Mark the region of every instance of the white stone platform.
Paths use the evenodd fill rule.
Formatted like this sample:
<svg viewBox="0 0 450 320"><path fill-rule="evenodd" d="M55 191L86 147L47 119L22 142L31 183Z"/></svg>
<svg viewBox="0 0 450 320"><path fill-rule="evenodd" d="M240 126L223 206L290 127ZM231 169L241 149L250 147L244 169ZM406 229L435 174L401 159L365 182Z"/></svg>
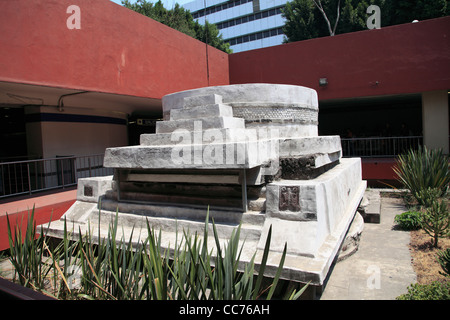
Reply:
<svg viewBox="0 0 450 320"><path fill-rule="evenodd" d="M283 185L298 185L302 189L316 189L315 200L309 191L310 200L305 200L305 210L312 206L321 206L322 210L316 211L317 217L312 219L288 219L270 212L265 214L249 211L244 213L210 210L210 217L215 219L218 231L223 243L235 228L242 223L241 232L244 248L242 256L242 263L248 262L256 251L256 263L260 262L268 228L272 225L272 241L266 277L274 276L279 262L285 242L288 250L281 278L288 280L297 281L305 283L310 281L311 285L322 286L357 209L366 187L365 182L358 180L358 159L342 159L340 164L321 176L308 182L302 181L282 181L275 183L273 187ZM47 230L48 236L62 237L64 228L64 219L66 219L70 231L77 235L79 230L86 232L89 224L92 229L92 234L97 236L99 226L102 236L107 236L108 227L115 217L117 207L119 211L119 238L123 236L127 241L133 230L135 245L146 238L146 221L158 231L162 230L162 243L164 248L173 248L177 231L179 240L183 230L202 235L207 208L168 207L149 204L123 203L116 207L117 203L106 203L107 209L100 209L95 199L99 196L94 194L90 203L82 194L85 187L98 183L94 177L88 179L80 179L78 188L80 197L59 221L53 222ZM346 188L333 189L333 184L341 184L343 176L350 172L354 183L350 190ZM215 248L214 238L210 238L210 247ZM332 212L324 209L333 207ZM156 216L150 212L160 212ZM209 232L212 236L212 225ZM338 199L346 196L345 200ZM226 222L226 218L232 219Z"/></svg>
<svg viewBox="0 0 450 320"><path fill-rule="evenodd" d="M157 231L161 230L163 248L173 248L176 239L180 240L182 232L202 233L207 212L215 222L222 242L226 242L233 231L240 225L243 246L242 263L248 262L256 251L256 263L260 263L269 228L272 227L272 239L266 276L273 277L286 243L287 254L281 278L322 286L361 201L367 184L361 178L361 162L359 158L343 159L339 136L317 136L318 100L315 90L297 86L265 84L247 84L196 89L168 95L163 98L164 121L157 124L156 133L142 135L139 146L108 148L105 153L104 165L115 169L114 177L102 178L78 179L78 200L59 221L51 224L47 231L51 236L61 237L64 219L74 232L85 232L89 224L95 230L99 227L101 236L106 236L109 224L118 211L119 225L126 239L133 233L135 244L146 236L146 222ZM216 247L211 236L211 248Z"/></svg>

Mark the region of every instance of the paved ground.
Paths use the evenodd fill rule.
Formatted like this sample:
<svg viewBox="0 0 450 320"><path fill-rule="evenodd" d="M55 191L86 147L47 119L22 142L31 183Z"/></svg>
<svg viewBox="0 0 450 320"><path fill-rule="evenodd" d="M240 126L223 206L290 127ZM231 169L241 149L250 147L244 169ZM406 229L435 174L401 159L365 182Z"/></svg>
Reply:
<svg viewBox="0 0 450 320"><path fill-rule="evenodd" d="M381 208L381 220L380 224L365 223L359 248L356 253L335 265L327 285L321 299L326 300L392 300L401 294L406 293L409 284L416 282L416 275L412 267L408 245L410 241L410 233L405 231L393 230L395 215L406 211L401 199L382 197Z"/></svg>

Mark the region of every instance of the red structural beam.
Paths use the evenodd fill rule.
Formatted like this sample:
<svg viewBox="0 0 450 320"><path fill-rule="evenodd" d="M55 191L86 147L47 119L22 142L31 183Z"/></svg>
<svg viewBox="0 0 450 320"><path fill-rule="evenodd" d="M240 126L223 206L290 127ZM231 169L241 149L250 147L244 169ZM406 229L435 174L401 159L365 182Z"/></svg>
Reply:
<svg viewBox="0 0 450 320"><path fill-rule="evenodd" d="M300 85L316 89L320 100L324 100L370 96L415 93L436 90L446 90L450 88L450 17L440 18L382 28L302 41L266 48L232 54L229 58L231 84L250 83L271 83ZM326 78L329 83L325 86L319 86L319 78Z"/></svg>
<svg viewBox="0 0 450 320"><path fill-rule="evenodd" d="M136 96L160 99L166 94L178 91L213 85L229 84L228 61L228 54L211 47L206 48L205 44L149 18L107 0L61 0L43 1L16 0L0 2L0 29L2 33L0 40L0 81L23 83Z"/></svg>

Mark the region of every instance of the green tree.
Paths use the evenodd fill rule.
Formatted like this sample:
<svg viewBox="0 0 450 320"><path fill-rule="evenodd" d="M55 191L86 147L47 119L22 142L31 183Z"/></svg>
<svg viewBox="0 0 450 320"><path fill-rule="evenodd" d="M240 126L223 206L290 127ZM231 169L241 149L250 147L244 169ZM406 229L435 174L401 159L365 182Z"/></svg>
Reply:
<svg viewBox="0 0 450 320"><path fill-rule="evenodd" d="M160 0L154 3L143 0L139 0L135 3L131 3L127 0L122 0L122 5L127 8L151 18L172 28L184 33L196 39L206 43L218 49L228 53L232 53L229 43L225 42L219 32L218 28L213 24L206 22L205 27L194 20L189 10L184 9L177 2L172 9L166 9Z"/></svg>
<svg viewBox="0 0 450 320"><path fill-rule="evenodd" d="M450 15L450 0L420 0L416 1L404 0L295 0L287 3L283 11L283 16L286 20L283 30L286 37L284 42L290 42L363 30L367 29L366 22L369 16L366 11L368 6L372 4L379 6L381 11L381 27L403 23L408 23L414 20L422 20Z"/></svg>
<svg viewBox="0 0 450 320"><path fill-rule="evenodd" d="M312 0L316 7L322 15L326 23L328 32L330 36L334 36L335 35L337 26L339 22L341 11L341 0L337 0L337 3L334 4L333 1L322 0ZM335 8L336 13L334 17L334 21L333 22L330 20L332 16L331 11Z"/></svg>
<svg viewBox="0 0 450 320"><path fill-rule="evenodd" d="M434 247L438 248L438 242L441 237L445 237L449 235L450 225L450 215L448 209L447 201L444 199L439 199L438 196L441 192L438 190L429 189L424 192L428 194L428 206L424 210L421 216L420 223L423 229L426 233L432 237L432 242Z"/></svg>
<svg viewBox="0 0 450 320"><path fill-rule="evenodd" d="M416 1L402 0L392 0L386 2L382 12L389 25L392 25L411 22L414 20L424 20L446 16L450 14L450 5L448 0L420 0Z"/></svg>
<svg viewBox="0 0 450 320"><path fill-rule="evenodd" d="M288 2L283 10L283 17L287 20L283 29L286 36L285 42L289 42L321 37L362 30L366 27L366 21L367 17L366 10L370 4L379 4L384 3L384 0L373 1L339 0L293 0L292 2Z"/></svg>
<svg viewBox="0 0 450 320"><path fill-rule="evenodd" d="M286 20L283 30L285 37L284 42L290 42L297 41L319 37L319 30L315 13L313 1L307 0L295 0L291 2L287 2L282 11L282 15Z"/></svg>
<svg viewBox="0 0 450 320"><path fill-rule="evenodd" d="M195 21L194 29L196 34L195 38L212 46L218 49L227 53L232 53L232 49L230 49L230 44L224 41L217 26L206 21L204 26L199 23Z"/></svg>

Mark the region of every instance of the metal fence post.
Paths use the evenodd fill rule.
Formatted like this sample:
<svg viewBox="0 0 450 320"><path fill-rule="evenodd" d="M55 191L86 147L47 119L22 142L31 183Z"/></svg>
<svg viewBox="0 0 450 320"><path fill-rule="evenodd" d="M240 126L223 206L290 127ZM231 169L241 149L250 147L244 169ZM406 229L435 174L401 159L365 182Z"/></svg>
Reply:
<svg viewBox="0 0 450 320"><path fill-rule="evenodd" d="M30 170L29 163L27 163L27 171L28 185L29 193L31 196L31 181Z"/></svg>
<svg viewBox="0 0 450 320"><path fill-rule="evenodd" d="M60 159L59 158L61 167L61 171L62 177L61 175L62 180L62 184L63 190L65 185L64 180L64 165L62 160Z"/></svg>

